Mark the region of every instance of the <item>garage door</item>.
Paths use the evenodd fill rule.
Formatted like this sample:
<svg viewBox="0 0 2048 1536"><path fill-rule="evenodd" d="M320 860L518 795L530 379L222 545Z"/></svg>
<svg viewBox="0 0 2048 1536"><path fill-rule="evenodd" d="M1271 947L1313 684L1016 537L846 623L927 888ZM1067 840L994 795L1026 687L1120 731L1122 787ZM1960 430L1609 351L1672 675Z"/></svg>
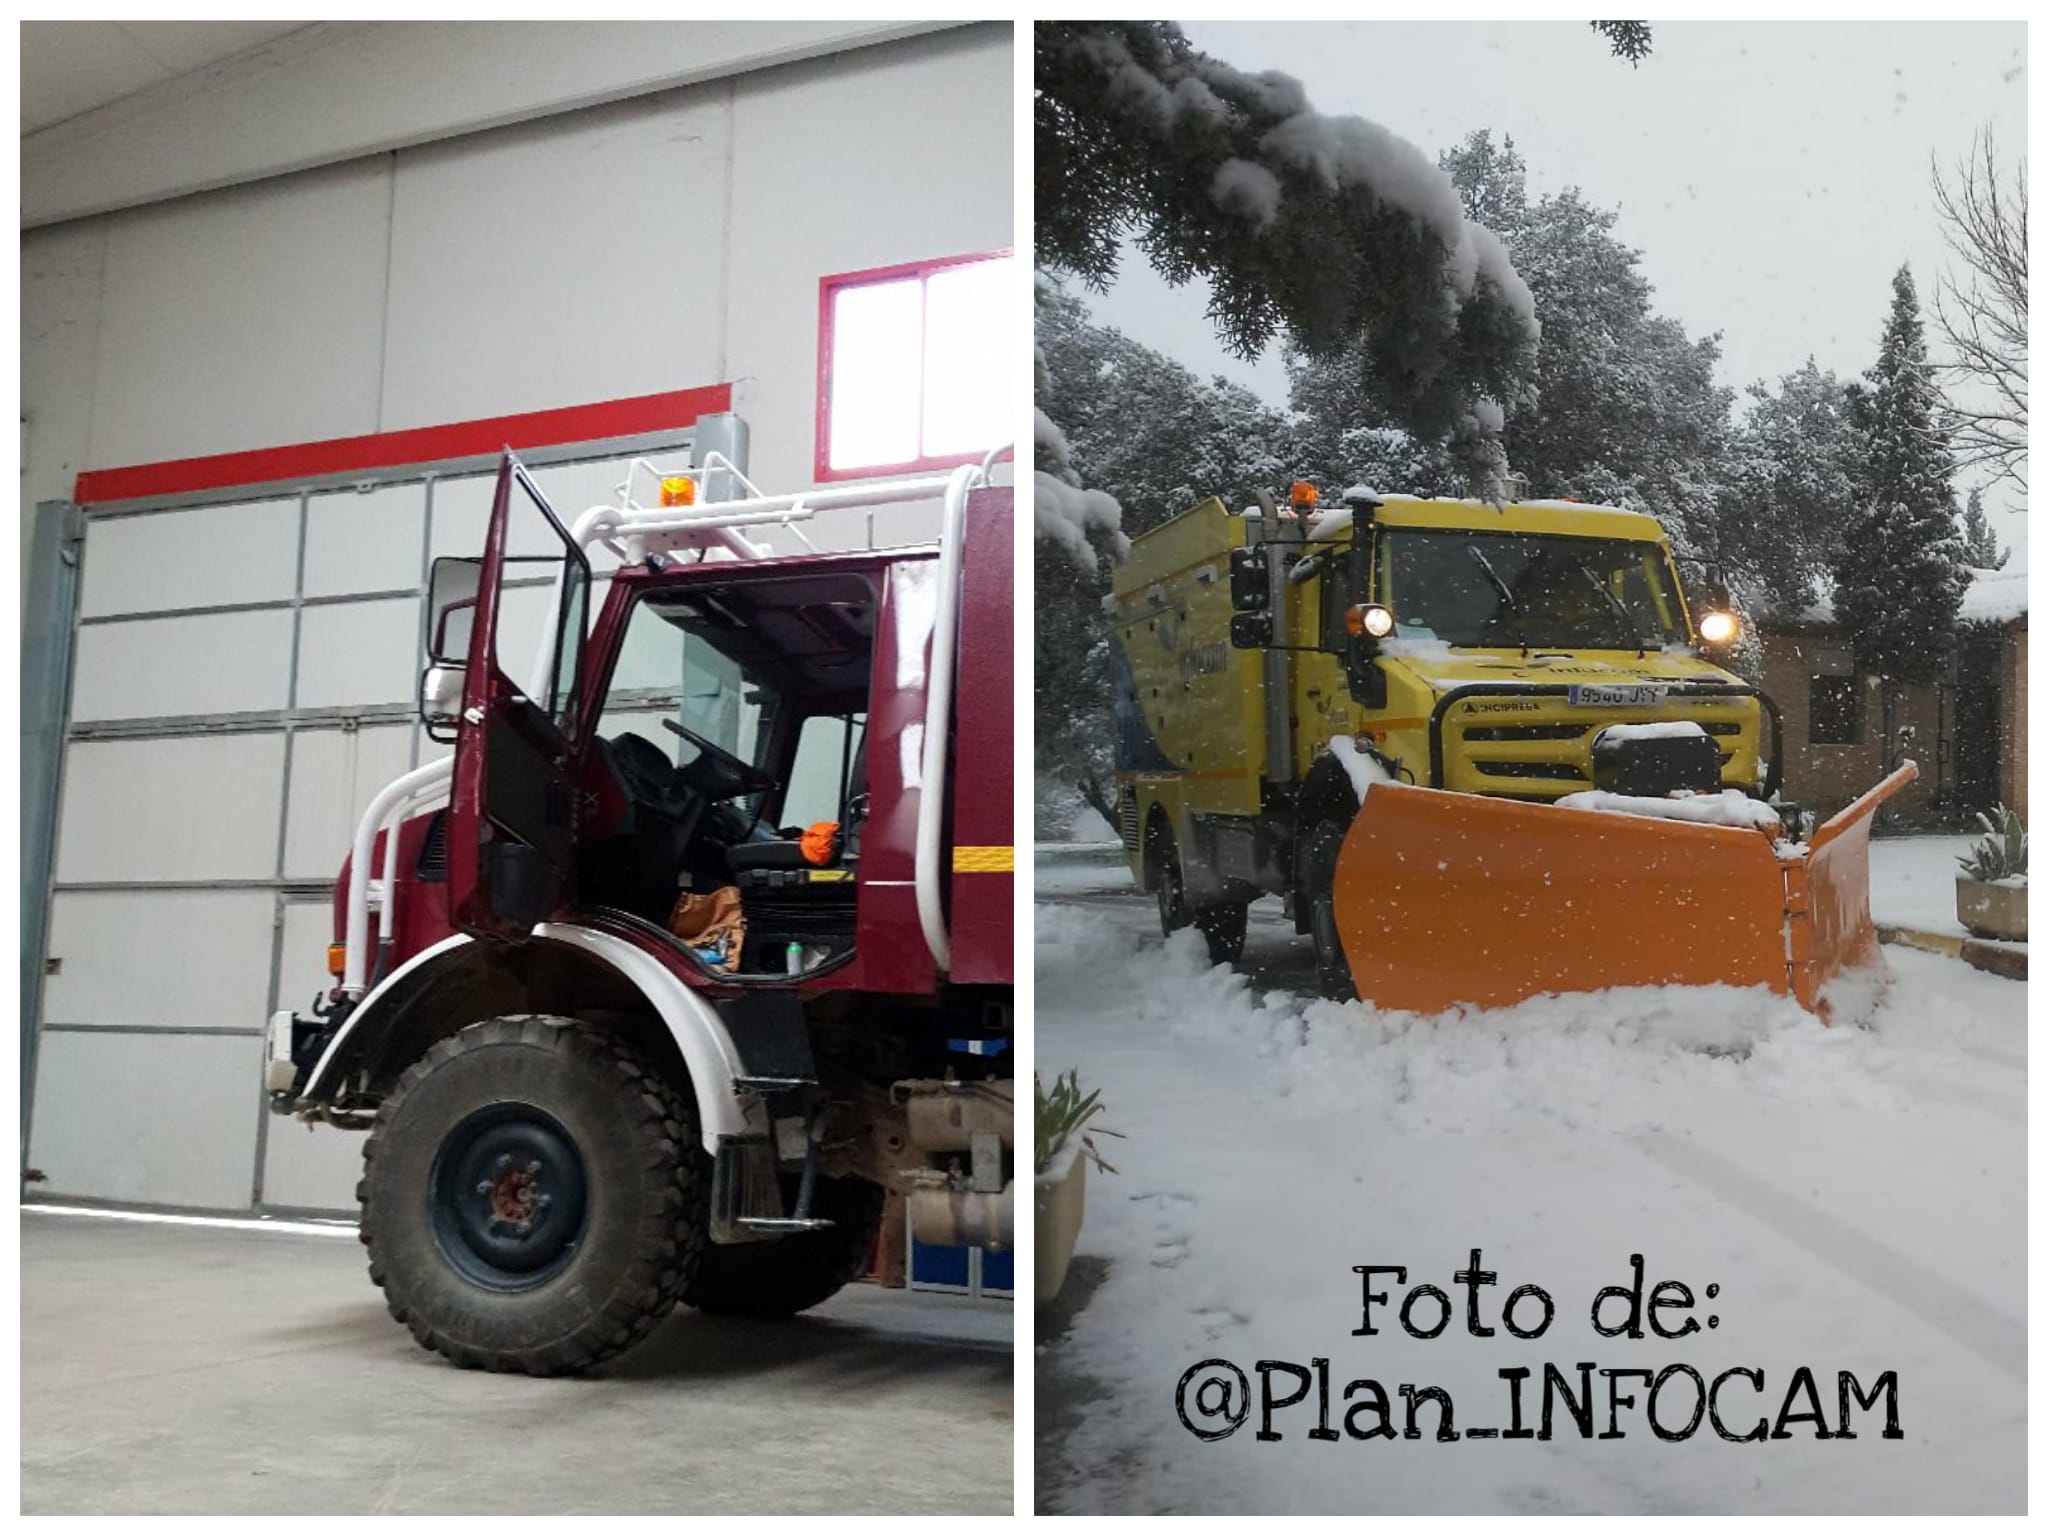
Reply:
<svg viewBox="0 0 2048 1536"><path fill-rule="evenodd" d="M269 484L87 507L27 1152L37 1196L217 1211L351 1210L361 1137L271 1117L260 1088L264 1022L274 1008L306 1006L324 987L333 884L361 807L389 779L449 749L427 742L414 717L424 587L433 557L480 553L495 477L491 458L476 456L347 473L347 484ZM633 455L686 456L695 433L691 420L664 431L521 448L543 490L566 518L613 497Z"/></svg>

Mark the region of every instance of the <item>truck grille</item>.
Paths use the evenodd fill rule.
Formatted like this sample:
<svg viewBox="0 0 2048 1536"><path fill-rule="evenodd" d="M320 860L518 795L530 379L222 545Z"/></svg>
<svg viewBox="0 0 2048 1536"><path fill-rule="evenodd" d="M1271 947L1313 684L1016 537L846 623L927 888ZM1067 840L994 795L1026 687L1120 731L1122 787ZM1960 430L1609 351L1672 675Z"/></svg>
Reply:
<svg viewBox="0 0 2048 1536"><path fill-rule="evenodd" d="M1585 782L1586 775L1579 767L1567 763L1479 760L1472 765L1477 772L1491 777L1553 779Z"/></svg>
<svg viewBox="0 0 2048 1536"><path fill-rule="evenodd" d="M1553 796L1593 782L1589 756L1594 735L1608 722L1603 720L1566 720L1515 723L1452 725L1447 742L1446 776L1478 791L1479 781L1543 781L1554 787L1547 792ZM1712 739L1724 767L1730 761L1743 724L1732 720L1701 720L1696 722ZM1499 790L1484 788L1482 793L1514 795L1518 792L1503 785ZM1513 750L1525 744L1532 749L1526 756Z"/></svg>

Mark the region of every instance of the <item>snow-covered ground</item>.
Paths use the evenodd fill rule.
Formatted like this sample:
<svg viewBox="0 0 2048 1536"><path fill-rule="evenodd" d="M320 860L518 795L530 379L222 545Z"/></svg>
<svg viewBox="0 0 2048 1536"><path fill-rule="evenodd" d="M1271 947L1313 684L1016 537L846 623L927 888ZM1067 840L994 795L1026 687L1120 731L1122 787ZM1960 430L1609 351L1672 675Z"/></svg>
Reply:
<svg viewBox="0 0 2048 1536"><path fill-rule="evenodd" d="M1496 1013L1421 1018L1311 1000L1309 957L1269 902L1255 906L1243 971L1210 967L1191 933L1164 944L1110 851L1041 866L1037 937L1036 1061L1046 1076L1072 1065L1102 1094L1116 1175L1093 1174L1079 1254L1107 1271L1039 1365L1068 1433L1040 1459L1041 1504L1059 1512L2019 1511L2025 1504L2025 987L1942 957L1888 949L1891 980L1831 1030L1759 990L1652 991L1534 1002ZM1536 1424L1546 1363L1577 1389L1579 1362L1595 1366L1596 1430L1608 1428L1605 1368L1755 1369L1720 1389L1721 1418L1735 1434L1777 1414L1798 1366L1810 1368L1829 1430L1837 1427L1839 1371L1863 1384L1895 1371L1901 1440L1882 1439L1882 1413L1856 1410L1853 1440L1816 1440L1811 1422L1788 1421L1788 1438L1733 1444L1703 1422L1689 1440L1659 1441L1644 1418L1644 1383L1623 1380L1618 1439L1581 1439L1561 1403L1555 1439L1462 1438L1468 1428L1510 1428L1505 1368L1530 1367L1523 1415ZM1647 1282L1683 1280L1715 1324L1678 1339L1601 1338L1588 1323L1595 1291L1629 1280L1633 1253L1644 1254ZM1877 916L1895 922L1937 917L1956 838L1876 844ZM1255 1403L1239 1431L1205 1442L1176 1416L1176 1383L1212 1358L1244 1371ZM1446 1390L1461 1439L1438 1443L1435 1407L1421 1410L1422 1439L1346 1436L1347 1383L1383 1382L1396 1431L1405 1426L1401 1382ZM1259 1441L1258 1361L1309 1363L1329 1360L1331 1440L1314 1439L1316 1393L1274 1415L1279 1442ZM1406 1289L1426 1283L1446 1292L1454 1315L1436 1339L1408 1337L1395 1314ZM1549 1292L1556 1318L1545 1335L1523 1342L1501 1330L1502 1301L1523 1284ZM1464 1270L1474 1247L1499 1283L1479 1290L1483 1339L1466 1333ZM1361 1265L1406 1265L1406 1286L1376 1275L1375 1337L1361 1337ZM1680 1428L1693 1408L1682 1376L1659 1401L1659 1421ZM1201 1401L1190 1387L1187 1417L1207 1428Z"/></svg>

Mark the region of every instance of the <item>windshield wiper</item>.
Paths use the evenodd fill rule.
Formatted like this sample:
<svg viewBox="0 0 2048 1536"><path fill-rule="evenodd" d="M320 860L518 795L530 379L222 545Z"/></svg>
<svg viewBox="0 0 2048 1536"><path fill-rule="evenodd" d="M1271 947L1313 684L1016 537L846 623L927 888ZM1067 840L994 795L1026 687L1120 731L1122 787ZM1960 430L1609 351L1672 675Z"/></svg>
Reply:
<svg viewBox="0 0 2048 1536"><path fill-rule="evenodd" d="M1589 567L1582 561L1577 563L1575 568L1594 587L1610 608L1621 620L1624 626L1624 650L1632 644L1637 653L1639 660L1646 652L1644 638L1631 613Z"/></svg>
<svg viewBox="0 0 2048 1536"><path fill-rule="evenodd" d="M1468 543L1465 548L1494 588L1509 614L1514 618L1517 643L1520 650L1526 656L1529 650L1520 607L1506 583L1501 579L1492 565L1476 545Z"/></svg>

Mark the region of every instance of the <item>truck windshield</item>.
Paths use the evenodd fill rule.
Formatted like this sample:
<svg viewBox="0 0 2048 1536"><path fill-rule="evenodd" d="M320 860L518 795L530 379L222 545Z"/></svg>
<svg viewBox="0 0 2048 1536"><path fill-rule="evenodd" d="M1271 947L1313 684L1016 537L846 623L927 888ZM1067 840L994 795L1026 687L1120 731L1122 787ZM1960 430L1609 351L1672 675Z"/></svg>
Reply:
<svg viewBox="0 0 2048 1536"><path fill-rule="evenodd" d="M780 700L772 679L734 656L718 643L718 630L692 602L648 598L634 607L611 683L599 732L608 735L628 730L657 742L673 759L689 760L697 750L658 727L664 714L748 763L759 763L765 754L767 729Z"/></svg>
<svg viewBox="0 0 2048 1536"><path fill-rule="evenodd" d="M1668 557L1656 542L1515 533L1396 528L1382 531L1376 597L1395 613L1397 639L1433 639L1460 646L1561 649L1633 649L1683 643L1686 637Z"/></svg>

